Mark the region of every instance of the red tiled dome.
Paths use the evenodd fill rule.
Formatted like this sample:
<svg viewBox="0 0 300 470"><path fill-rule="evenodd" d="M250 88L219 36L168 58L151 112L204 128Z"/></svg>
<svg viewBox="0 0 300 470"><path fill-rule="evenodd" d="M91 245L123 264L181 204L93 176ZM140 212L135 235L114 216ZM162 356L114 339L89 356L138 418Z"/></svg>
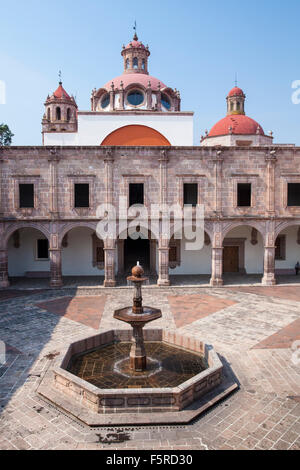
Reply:
<svg viewBox="0 0 300 470"><path fill-rule="evenodd" d="M236 86L233 89L232 88L228 94L228 96L243 96L244 94L243 90Z"/></svg>
<svg viewBox="0 0 300 470"><path fill-rule="evenodd" d="M166 88L166 85L156 78L152 76L146 74L138 73L128 73L117 77L111 80L103 86L109 91L111 88L112 81L115 88L119 88L122 80L124 90L128 85L135 84L140 84L146 88L148 87L148 82L150 81L152 90L158 90L158 84L160 83L160 89Z"/></svg>
<svg viewBox="0 0 300 470"><path fill-rule="evenodd" d="M259 129L259 135L265 135L262 127L254 120L247 116L240 114L227 116L215 124L209 133L209 137L221 136L230 134L229 128L232 127L232 134L239 135L253 135L257 134L257 129Z"/></svg>
<svg viewBox="0 0 300 470"><path fill-rule="evenodd" d="M133 40L124 48L126 49L132 47L137 48L141 48L145 49L145 47L142 42L141 42L137 40Z"/></svg>
<svg viewBox="0 0 300 470"><path fill-rule="evenodd" d="M60 83L58 88L57 89L53 94L54 97L58 99L70 99L71 101L71 97L68 94L63 87L61 83Z"/></svg>

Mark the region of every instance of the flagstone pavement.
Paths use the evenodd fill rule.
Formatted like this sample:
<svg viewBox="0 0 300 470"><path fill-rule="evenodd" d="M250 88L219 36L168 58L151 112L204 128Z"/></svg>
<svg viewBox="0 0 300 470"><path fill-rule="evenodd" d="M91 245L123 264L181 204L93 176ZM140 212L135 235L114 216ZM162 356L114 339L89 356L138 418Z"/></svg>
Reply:
<svg viewBox="0 0 300 470"><path fill-rule="evenodd" d="M36 389L60 347L96 332L112 328L127 328L112 317L113 310L131 304L132 288L101 289L93 288L67 288L55 290L16 290L0 291L0 340L6 344L5 363L0 366L0 449L143 449L166 450L181 449L188 450L229 449L300 449L300 347L300 286L287 286L261 287L251 286L215 288L200 287L185 287L153 288L145 286L143 290L144 304L161 308L163 316L151 326L189 332L202 338L209 344L213 344L224 364L234 376L240 387L238 391L188 425L90 428L63 413L36 394Z"/></svg>

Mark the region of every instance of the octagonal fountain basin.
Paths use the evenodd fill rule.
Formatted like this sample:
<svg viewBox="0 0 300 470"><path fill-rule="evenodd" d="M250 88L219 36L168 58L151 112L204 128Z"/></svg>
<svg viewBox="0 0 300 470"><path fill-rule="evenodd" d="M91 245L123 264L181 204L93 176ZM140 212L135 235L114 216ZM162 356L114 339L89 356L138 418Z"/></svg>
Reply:
<svg viewBox="0 0 300 470"><path fill-rule="evenodd" d="M195 338L166 330L154 329L146 329L144 333L147 356L147 368L141 372L131 371L128 355L130 349L132 330L111 330L77 342L70 345L60 366L54 369L54 379L53 386L65 394L72 400L79 401L81 405L99 413L149 412L178 411L182 410L221 383L222 379L222 364L212 347Z"/></svg>

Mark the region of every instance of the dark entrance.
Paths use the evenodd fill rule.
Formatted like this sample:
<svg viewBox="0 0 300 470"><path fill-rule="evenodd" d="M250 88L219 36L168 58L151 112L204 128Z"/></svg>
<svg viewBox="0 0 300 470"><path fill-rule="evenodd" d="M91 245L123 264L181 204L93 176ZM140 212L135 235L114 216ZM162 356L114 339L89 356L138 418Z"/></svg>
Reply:
<svg viewBox="0 0 300 470"><path fill-rule="evenodd" d="M125 271L129 270L136 265L137 261L138 261L145 271L149 271L150 267L150 241L147 239L143 239L139 238L136 240L129 238L124 241L124 263Z"/></svg>

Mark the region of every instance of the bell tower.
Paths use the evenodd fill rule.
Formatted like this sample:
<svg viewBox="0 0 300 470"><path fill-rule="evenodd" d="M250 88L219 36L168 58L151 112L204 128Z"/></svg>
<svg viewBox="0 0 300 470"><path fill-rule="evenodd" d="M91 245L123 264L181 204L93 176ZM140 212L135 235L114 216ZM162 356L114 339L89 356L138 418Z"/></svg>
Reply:
<svg viewBox="0 0 300 470"><path fill-rule="evenodd" d="M77 132L77 105L74 96L70 97L63 87L61 79L60 78L58 89L50 96L48 96L44 104L45 106L45 112L42 121L42 133L63 132Z"/></svg>

